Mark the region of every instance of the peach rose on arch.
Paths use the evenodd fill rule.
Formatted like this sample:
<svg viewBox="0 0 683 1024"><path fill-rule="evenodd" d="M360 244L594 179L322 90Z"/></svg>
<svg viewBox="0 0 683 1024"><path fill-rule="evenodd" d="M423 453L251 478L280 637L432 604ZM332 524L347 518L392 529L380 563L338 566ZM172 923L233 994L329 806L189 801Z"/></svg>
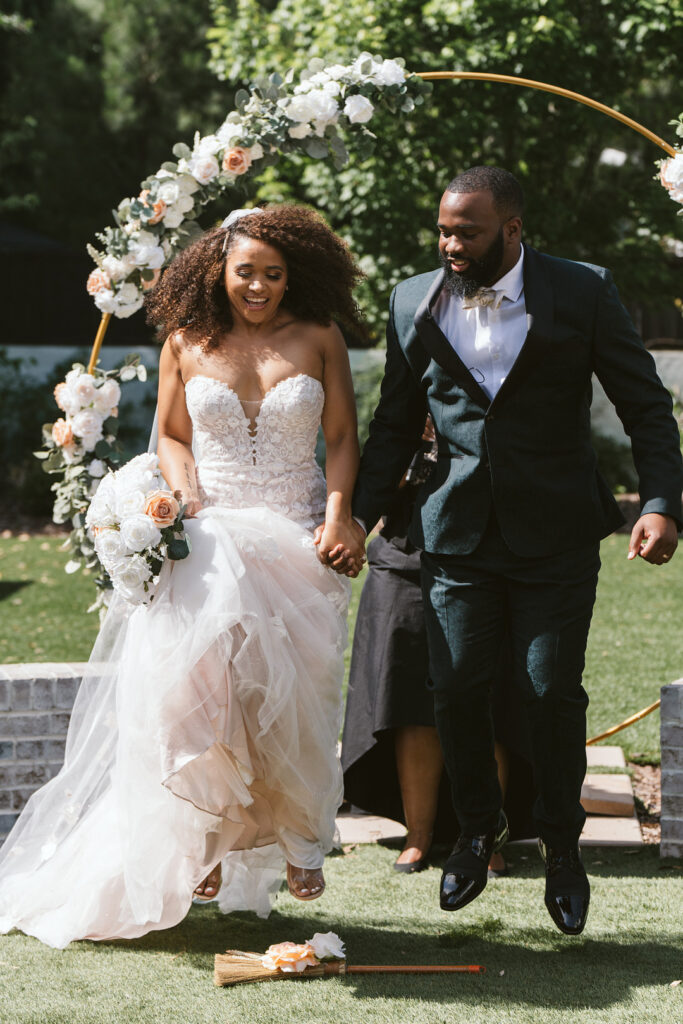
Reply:
<svg viewBox="0 0 683 1024"><path fill-rule="evenodd" d="M145 505L144 512L158 527L163 528L172 525L175 521L180 509L179 503L176 499L170 492L162 490L157 490L148 495Z"/></svg>
<svg viewBox="0 0 683 1024"><path fill-rule="evenodd" d="M86 286L88 293L93 296L102 290L109 289L111 283L107 274L102 270L98 268L91 272L88 278Z"/></svg>
<svg viewBox="0 0 683 1024"><path fill-rule="evenodd" d="M53 424L52 431L52 440L60 447L71 445L74 439L73 431L70 423L61 417Z"/></svg>
<svg viewBox="0 0 683 1024"><path fill-rule="evenodd" d="M153 268L153 277L150 279L146 279L145 277L141 277L141 289L145 292L154 287L158 282L161 275L161 268Z"/></svg>
<svg viewBox="0 0 683 1024"><path fill-rule="evenodd" d="M241 147L235 147L225 152L222 162L222 168L224 172L236 175L241 175L248 171L252 163L252 156L248 149Z"/></svg>
<svg viewBox="0 0 683 1024"><path fill-rule="evenodd" d="M163 200L159 199L153 203L149 200L150 189L145 189L140 193L139 200L147 206L153 206L153 215L147 219L147 224L152 225L159 223L165 215L167 210L167 205Z"/></svg>

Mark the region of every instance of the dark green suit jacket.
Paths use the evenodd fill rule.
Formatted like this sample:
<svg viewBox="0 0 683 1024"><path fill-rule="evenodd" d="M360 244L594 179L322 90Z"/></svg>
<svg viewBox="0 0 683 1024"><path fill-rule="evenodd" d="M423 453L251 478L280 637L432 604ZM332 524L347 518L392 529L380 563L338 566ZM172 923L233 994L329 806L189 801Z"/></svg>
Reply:
<svg viewBox="0 0 683 1024"><path fill-rule="evenodd" d="M354 492L353 511L372 527L389 506L391 498L419 443L428 410L434 421L440 451L436 469L419 494L409 537L417 546L434 553L467 554L478 545L493 505L506 544L515 554L543 556L598 541L624 522L617 505L598 470L590 439L591 374L596 374L629 434L639 480L642 511L669 514L680 523L683 467L671 399L621 302L607 269L551 257L525 246L524 287L528 334L515 364L493 400L480 388L432 317L432 309L443 285L443 270L417 276L398 284L391 297L385 375Z"/></svg>

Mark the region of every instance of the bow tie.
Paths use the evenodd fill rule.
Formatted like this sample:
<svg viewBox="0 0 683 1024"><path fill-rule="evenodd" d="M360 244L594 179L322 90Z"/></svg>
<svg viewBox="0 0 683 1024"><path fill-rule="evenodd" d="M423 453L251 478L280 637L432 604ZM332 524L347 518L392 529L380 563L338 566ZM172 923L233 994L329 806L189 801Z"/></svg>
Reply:
<svg viewBox="0 0 683 1024"><path fill-rule="evenodd" d="M463 298L462 303L462 309L468 309L478 307L496 310L499 308L505 295L505 290L496 290L492 288L479 288L473 295Z"/></svg>

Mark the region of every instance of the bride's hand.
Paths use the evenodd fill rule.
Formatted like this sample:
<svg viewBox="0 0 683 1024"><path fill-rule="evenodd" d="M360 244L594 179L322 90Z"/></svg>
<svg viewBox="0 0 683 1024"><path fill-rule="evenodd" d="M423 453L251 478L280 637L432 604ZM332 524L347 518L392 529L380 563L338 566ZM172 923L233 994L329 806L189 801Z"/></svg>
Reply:
<svg viewBox="0 0 683 1024"><path fill-rule="evenodd" d="M174 497L178 500L180 504L185 506L185 509L183 518L195 518L198 512L202 510L202 505L200 501L197 497L185 496L182 491L176 490L174 493Z"/></svg>
<svg viewBox="0 0 683 1024"><path fill-rule="evenodd" d="M365 534L359 524L352 520L349 522L329 520L317 527L314 533L314 543L317 547L318 558L321 563L332 568L338 573L354 578L358 576L365 561Z"/></svg>

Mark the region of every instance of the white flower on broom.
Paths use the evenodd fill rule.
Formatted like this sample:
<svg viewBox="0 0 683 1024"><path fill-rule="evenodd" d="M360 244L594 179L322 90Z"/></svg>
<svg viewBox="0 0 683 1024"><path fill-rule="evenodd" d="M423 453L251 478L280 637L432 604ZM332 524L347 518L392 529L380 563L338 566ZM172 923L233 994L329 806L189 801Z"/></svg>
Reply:
<svg viewBox="0 0 683 1024"><path fill-rule="evenodd" d="M170 491L164 488L157 455L144 454L136 457L116 472L109 472L101 481L86 514L86 526L100 561L109 575L115 590L132 604L150 603L154 596L161 569L166 559L178 560L186 557L191 549L182 524L184 510Z"/></svg>
<svg viewBox="0 0 683 1024"><path fill-rule="evenodd" d="M344 942L333 932L327 933L315 933L313 937L302 944L296 944L288 941L272 945L268 948L261 958L263 966L267 969L274 971L279 970L285 973L300 973L310 966L316 966L324 959L345 959Z"/></svg>

